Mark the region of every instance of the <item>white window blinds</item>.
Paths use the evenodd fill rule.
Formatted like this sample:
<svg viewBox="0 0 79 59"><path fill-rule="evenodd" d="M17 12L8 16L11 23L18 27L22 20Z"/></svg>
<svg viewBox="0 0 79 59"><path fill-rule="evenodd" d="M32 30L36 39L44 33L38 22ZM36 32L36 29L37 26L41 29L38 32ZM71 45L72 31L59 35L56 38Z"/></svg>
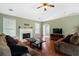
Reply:
<svg viewBox="0 0 79 59"><path fill-rule="evenodd" d="M11 18L4 17L3 20L3 33L7 35L9 35L13 37L17 36L16 35L16 20Z"/></svg>

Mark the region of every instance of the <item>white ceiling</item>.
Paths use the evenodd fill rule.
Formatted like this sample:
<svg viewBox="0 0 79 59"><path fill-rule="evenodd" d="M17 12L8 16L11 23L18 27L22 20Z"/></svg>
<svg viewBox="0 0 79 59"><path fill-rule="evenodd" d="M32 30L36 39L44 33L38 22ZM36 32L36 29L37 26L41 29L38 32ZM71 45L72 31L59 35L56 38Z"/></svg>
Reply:
<svg viewBox="0 0 79 59"><path fill-rule="evenodd" d="M0 13L11 15L20 17L29 19L37 21L42 21L40 22L45 21L47 21L52 19L53 20L58 18L63 17L70 15L76 14L77 13L78 15L79 11L79 3L50 3L48 4L53 4L56 6L53 8L51 7L46 10L48 11L44 11L44 9L43 8L37 9L38 6L40 6L40 3L0 3ZM9 11L8 9L13 9L13 11Z"/></svg>

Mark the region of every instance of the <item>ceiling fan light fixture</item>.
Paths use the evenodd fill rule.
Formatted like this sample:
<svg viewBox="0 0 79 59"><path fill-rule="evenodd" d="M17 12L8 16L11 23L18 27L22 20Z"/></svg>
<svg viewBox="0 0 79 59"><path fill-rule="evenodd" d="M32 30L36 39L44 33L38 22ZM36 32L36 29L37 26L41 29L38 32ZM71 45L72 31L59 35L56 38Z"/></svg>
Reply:
<svg viewBox="0 0 79 59"><path fill-rule="evenodd" d="M44 6L44 8L48 8L48 6Z"/></svg>
<svg viewBox="0 0 79 59"><path fill-rule="evenodd" d="M56 6L46 3L42 3L42 5L36 8L38 9L43 7L44 9L44 11L46 11L48 7L54 7Z"/></svg>

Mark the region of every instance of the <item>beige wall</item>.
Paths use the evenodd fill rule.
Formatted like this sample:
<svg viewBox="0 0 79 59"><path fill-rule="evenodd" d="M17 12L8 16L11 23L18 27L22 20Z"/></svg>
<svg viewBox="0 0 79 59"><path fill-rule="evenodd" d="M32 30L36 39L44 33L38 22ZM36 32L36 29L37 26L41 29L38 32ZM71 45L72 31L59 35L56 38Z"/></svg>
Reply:
<svg viewBox="0 0 79 59"><path fill-rule="evenodd" d="M43 22L37 22L39 23L41 24L41 29L40 30L42 35L43 33L43 28L42 28L44 23L48 23L50 26L50 30L51 28L50 32L52 33L52 29L55 28L62 28L63 29L63 33L65 36L69 34L74 33L76 31L76 27L79 26L79 15L74 15L76 16L70 16L62 18L49 21ZM34 25L36 22L37 21L33 21L31 20L18 17L16 17L8 15L4 15L0 14L0 32L3 32L3 15L5 17L12 18L16 19L16 28L17 34L16 32L18 38L20 36L19 32L20 34L19 30L18 26L19 28L19 26L24 27L24 23L29 24L31 25L29 26L33 28L33 32L34 32L35 26Z"/></svg>
<svg viewBox="0 0 79 59"><path fill-rule="evenodd" d="M65 36L69 34L74 33L76 31L76 27L79 26L79 15L74 15L76 16L71 16L65 17L58 19L45 22L43 23L48 23L50 25L51 29L50 31L51 31L52 34L52 29L55 28L62 28L63 29L63 33Z"/></svg>
<svg viewBox="0 0 79 59"><path fill-rule="evenodd" d="M26 27L32 27L33 31L33 35L35 31L34 32L35 27L35 23L38 21L33 21L31 20L18 17L8 15L2 14L0 16L0 32L3 32L3 17L6 17L11 19L11 18L16 20L16 35L19 39L20 37L20 29L17 27L21 26L22 28L27 26L24 26L24 24L28 24L30 25ZM39 21L38 23L40 23Z"/></svg>

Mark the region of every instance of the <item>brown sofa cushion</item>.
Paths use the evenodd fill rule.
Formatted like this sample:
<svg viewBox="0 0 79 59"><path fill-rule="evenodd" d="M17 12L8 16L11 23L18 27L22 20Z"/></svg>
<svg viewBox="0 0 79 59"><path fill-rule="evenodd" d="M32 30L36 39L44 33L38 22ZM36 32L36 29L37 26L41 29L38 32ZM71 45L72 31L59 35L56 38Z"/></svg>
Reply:
<svg viewBox="0 0 79 59"><path fill-rule="evenodd" d="M9 47L7 45L7 41L6 43L5 35L4 37L1 33L0 36L0 56L11 56L11 52Z"/></svg>
<svg viewBox="0 0 79 59"><path fill-rule="evenodd" d="M72 36L70 40L71 43L74 44L79 44L79 36Z"/></svg>

